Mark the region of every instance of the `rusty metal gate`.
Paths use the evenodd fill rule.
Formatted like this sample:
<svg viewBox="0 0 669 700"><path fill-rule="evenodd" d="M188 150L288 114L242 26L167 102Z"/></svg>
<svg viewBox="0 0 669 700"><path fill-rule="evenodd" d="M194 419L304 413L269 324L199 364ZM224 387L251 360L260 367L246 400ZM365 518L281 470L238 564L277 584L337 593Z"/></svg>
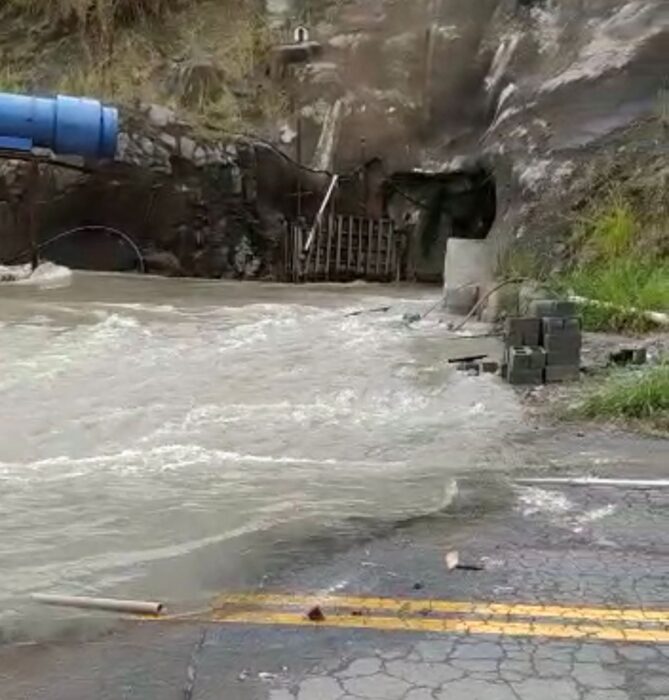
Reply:
<svg viewBox="0 0 669 700"><path fill-rule="evenodd" d="M305 250L309 232L297 225L293 225L286 236L285 262L286 278L295 282L316 281L347 281L355 279L388 282L400 279L402 271L402 239L396 232L392 221L385 219L370 219L352 216L330 215L317 225L312 245Z"/></svg>

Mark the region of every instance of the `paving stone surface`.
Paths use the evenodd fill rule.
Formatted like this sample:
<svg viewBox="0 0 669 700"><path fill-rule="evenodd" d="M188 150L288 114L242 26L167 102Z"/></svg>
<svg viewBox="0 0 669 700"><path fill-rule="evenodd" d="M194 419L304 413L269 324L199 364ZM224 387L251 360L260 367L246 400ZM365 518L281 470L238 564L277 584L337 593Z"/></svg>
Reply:
<svg viewBox="0 0 669 700"><path fill-rule="evenodd" d="M669 610L669 489L571 489L566 487L498 484L494 493L463 482L459 491L467 506L459 514L421 519L344 550L333 552L308 567L296 568L263 580L264 591L324 591L335 582L347 582L336 594L391 597L416 603L415 619L435 620L430 601L457 601L502 606L493 617L504 625L524 620L522 612L504 612L516 605L561 606L566 619L537 618L526 634L471 631L441 633L403 629L405 611L382 611L383 619L397 619L397 629L388 630L371 628L353 628L230 624L125 625L108 636L25 647L0 646L0 700L669 700L669 645L667 620L634 619L621 623L606 617L617 610ZM616 625L648 634L645 642L595 638L596 631ZM481 569L446 571L444 553L457 547L463 562L480 565ZM557 626L550 635L540 634L547 624ZM584 619L567 619L584 609ZM459 613L446 613L444 619L458 619ZM593 627L584 638L580 625Z"/></svg>

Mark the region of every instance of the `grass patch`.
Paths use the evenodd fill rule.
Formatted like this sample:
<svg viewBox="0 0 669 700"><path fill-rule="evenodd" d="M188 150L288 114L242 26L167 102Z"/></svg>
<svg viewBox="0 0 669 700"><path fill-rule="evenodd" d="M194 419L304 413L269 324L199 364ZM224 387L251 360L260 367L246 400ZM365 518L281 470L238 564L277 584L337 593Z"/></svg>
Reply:
<svg viewBox="0 0 669 700"><path fill-rule="evenodd" d="M25 82L25 76L17 69L9 65L0 66L0 91L11 92L17 92L23 89Z"/></svg>
<svg viewBox="0 0 669 700"><path fill-rule="evenodd" d="M599 388L593 390L569 412L569 417L604 420L640 421L665 431L669 431L669 362L637 370L620 370L611 374Z"/></svg>
<svg viewBox="0 0 669 700"><path fill-rule="evenodd" d="M603 331L621 331L644 332L654 329L657 325L643 315L642 311L664 311L669 309L669 262L653 258L635 257L631 256L600 260L578 267L567 273L561 280L562 286L580 296L614 305L612 308L593 304L584 304L582 308L585 327L590 330Z"/></svg>
<svg viewBox="0 0 669 700"><path fill-rule="evenodd" d="M594 206L577 224L572 243L572 257L576 262L553 281L557 291L563 294L570 293L610 305L584 304L582 309L585 329L597 331L632 332L646 332L656 327L655 323L644 316L643 311L669 311L669 259L662 249L647 245L659 229L664 232L664 238L669 237L669 216L665 214L659 218L645 217L641 206L617 190L612 190L602 202Z"/></svg>
<svg viewBox="0 0 669 700"><path fill-rule="evenodd" d="M262 69L274 40L257 0L8 0L0 5L0 44L3 49L3 65L0 69L0 85L8 90L83 95L133 107L138 103L158 103L173 108L202 135L223 131L250 131L288 113L288 104L279 86L269 81Z"/></svg>
<svg viewBox="0 0 669 700"><path fill-rule="evenodd" d="M593 332L612 332L626 334L646 334L658 329L659 325L638 311L604 307L593 304L579 304L579 313L582 318L584 329Z"/></svg>
<svg viewBox="0 0 669 700"><path fill-rule="evenodd" d="M160 18L177 5L176 0L6 0L7 6L18 13L32 17L46 20L65 29L93 35L106 34L118 26L131 24L147 18Z"/></svg>

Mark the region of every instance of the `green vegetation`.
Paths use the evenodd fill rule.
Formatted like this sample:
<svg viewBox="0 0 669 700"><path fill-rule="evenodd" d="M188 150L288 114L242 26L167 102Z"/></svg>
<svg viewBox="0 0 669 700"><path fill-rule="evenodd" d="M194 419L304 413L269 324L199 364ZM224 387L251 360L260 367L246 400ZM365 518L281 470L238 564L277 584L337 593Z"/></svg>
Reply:
<svg viewBox="0 0 669 700"><path fill-rule="evenodd" d="M77 29L87 32L103 31L111 29L113 25L135 22L147 17L160 17L179 3L172 0L7 0L7 4L23 14L37 18L44 18L51 22L67 24L71 29Z"/></svg>
<svg viewBox="0 0 669 700"><path fill-rule="evenodd" d="M531 251L525 249L514 247L507 247L497 255L495 269L497 279L507 279L511 280L520 279L532 279L543 280L545 276L545 270L542 261Z"/></svg>
<svg viewBox="0 0 669 700"><path fill-rule="evenodd" d="M669 432L669 362L658 365L637 370L620 370L611 374L601 386L590 391L568 414L572 417L579 418L632 421L642 421L652 427Z"/></svg>
<svg viewBox="0 0 669 700"><path fill-rule="evenodd" d="M140 103L159 103L173 108L196 127L205 130L244 130L249 124L265 121L285 112L287 105L286 97L266 78L263 69L273 39L257 0L6 0L0 7L0 87L15 90L84 94L131 106Z"/></svg>
<svg viewBox="0 0 669 700"><path fill-rule="evenodd" d="M652 208L646 209L642 201L636 201L615 189L581 219L575 230L572 258L575 262L554 282L560 293L568 292L593 300L593 304L584 304L582 309L586 328L590 330L640 332L651 330L656 325L644 315L643 311L657 311L664 312L669 310L669 258L665 250L669 237L669 215L664 206L665 193L659 193L660 201Z"/></svg>

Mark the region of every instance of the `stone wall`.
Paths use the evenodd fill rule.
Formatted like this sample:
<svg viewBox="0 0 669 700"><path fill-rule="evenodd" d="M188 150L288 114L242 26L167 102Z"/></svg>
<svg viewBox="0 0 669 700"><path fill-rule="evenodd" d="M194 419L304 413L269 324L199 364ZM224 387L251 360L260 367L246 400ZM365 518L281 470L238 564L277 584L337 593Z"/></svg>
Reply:
<svg viewBox="0 0 669 700"><path fill-rule="evenodd" d="M38 238L43 244L66 230L84 227L80 232L44 246L41 254L57 262L83 268L122 270L136 267L136 257L111 230L121 231L140 247L149 273L210 277L256 278L281 276L283 213L268 192L259 194L256 178L258 151L271 169L280 170L287 166L282 157L261 145L242 138L215 140L195 137L187 124L178 121L171 109L149 104L138 111L124 113L116 161L81 171L48 165L41 166ZM5 160L0 171L0 261L25 261L29 245L25 215L27 163Z"/></svg>

